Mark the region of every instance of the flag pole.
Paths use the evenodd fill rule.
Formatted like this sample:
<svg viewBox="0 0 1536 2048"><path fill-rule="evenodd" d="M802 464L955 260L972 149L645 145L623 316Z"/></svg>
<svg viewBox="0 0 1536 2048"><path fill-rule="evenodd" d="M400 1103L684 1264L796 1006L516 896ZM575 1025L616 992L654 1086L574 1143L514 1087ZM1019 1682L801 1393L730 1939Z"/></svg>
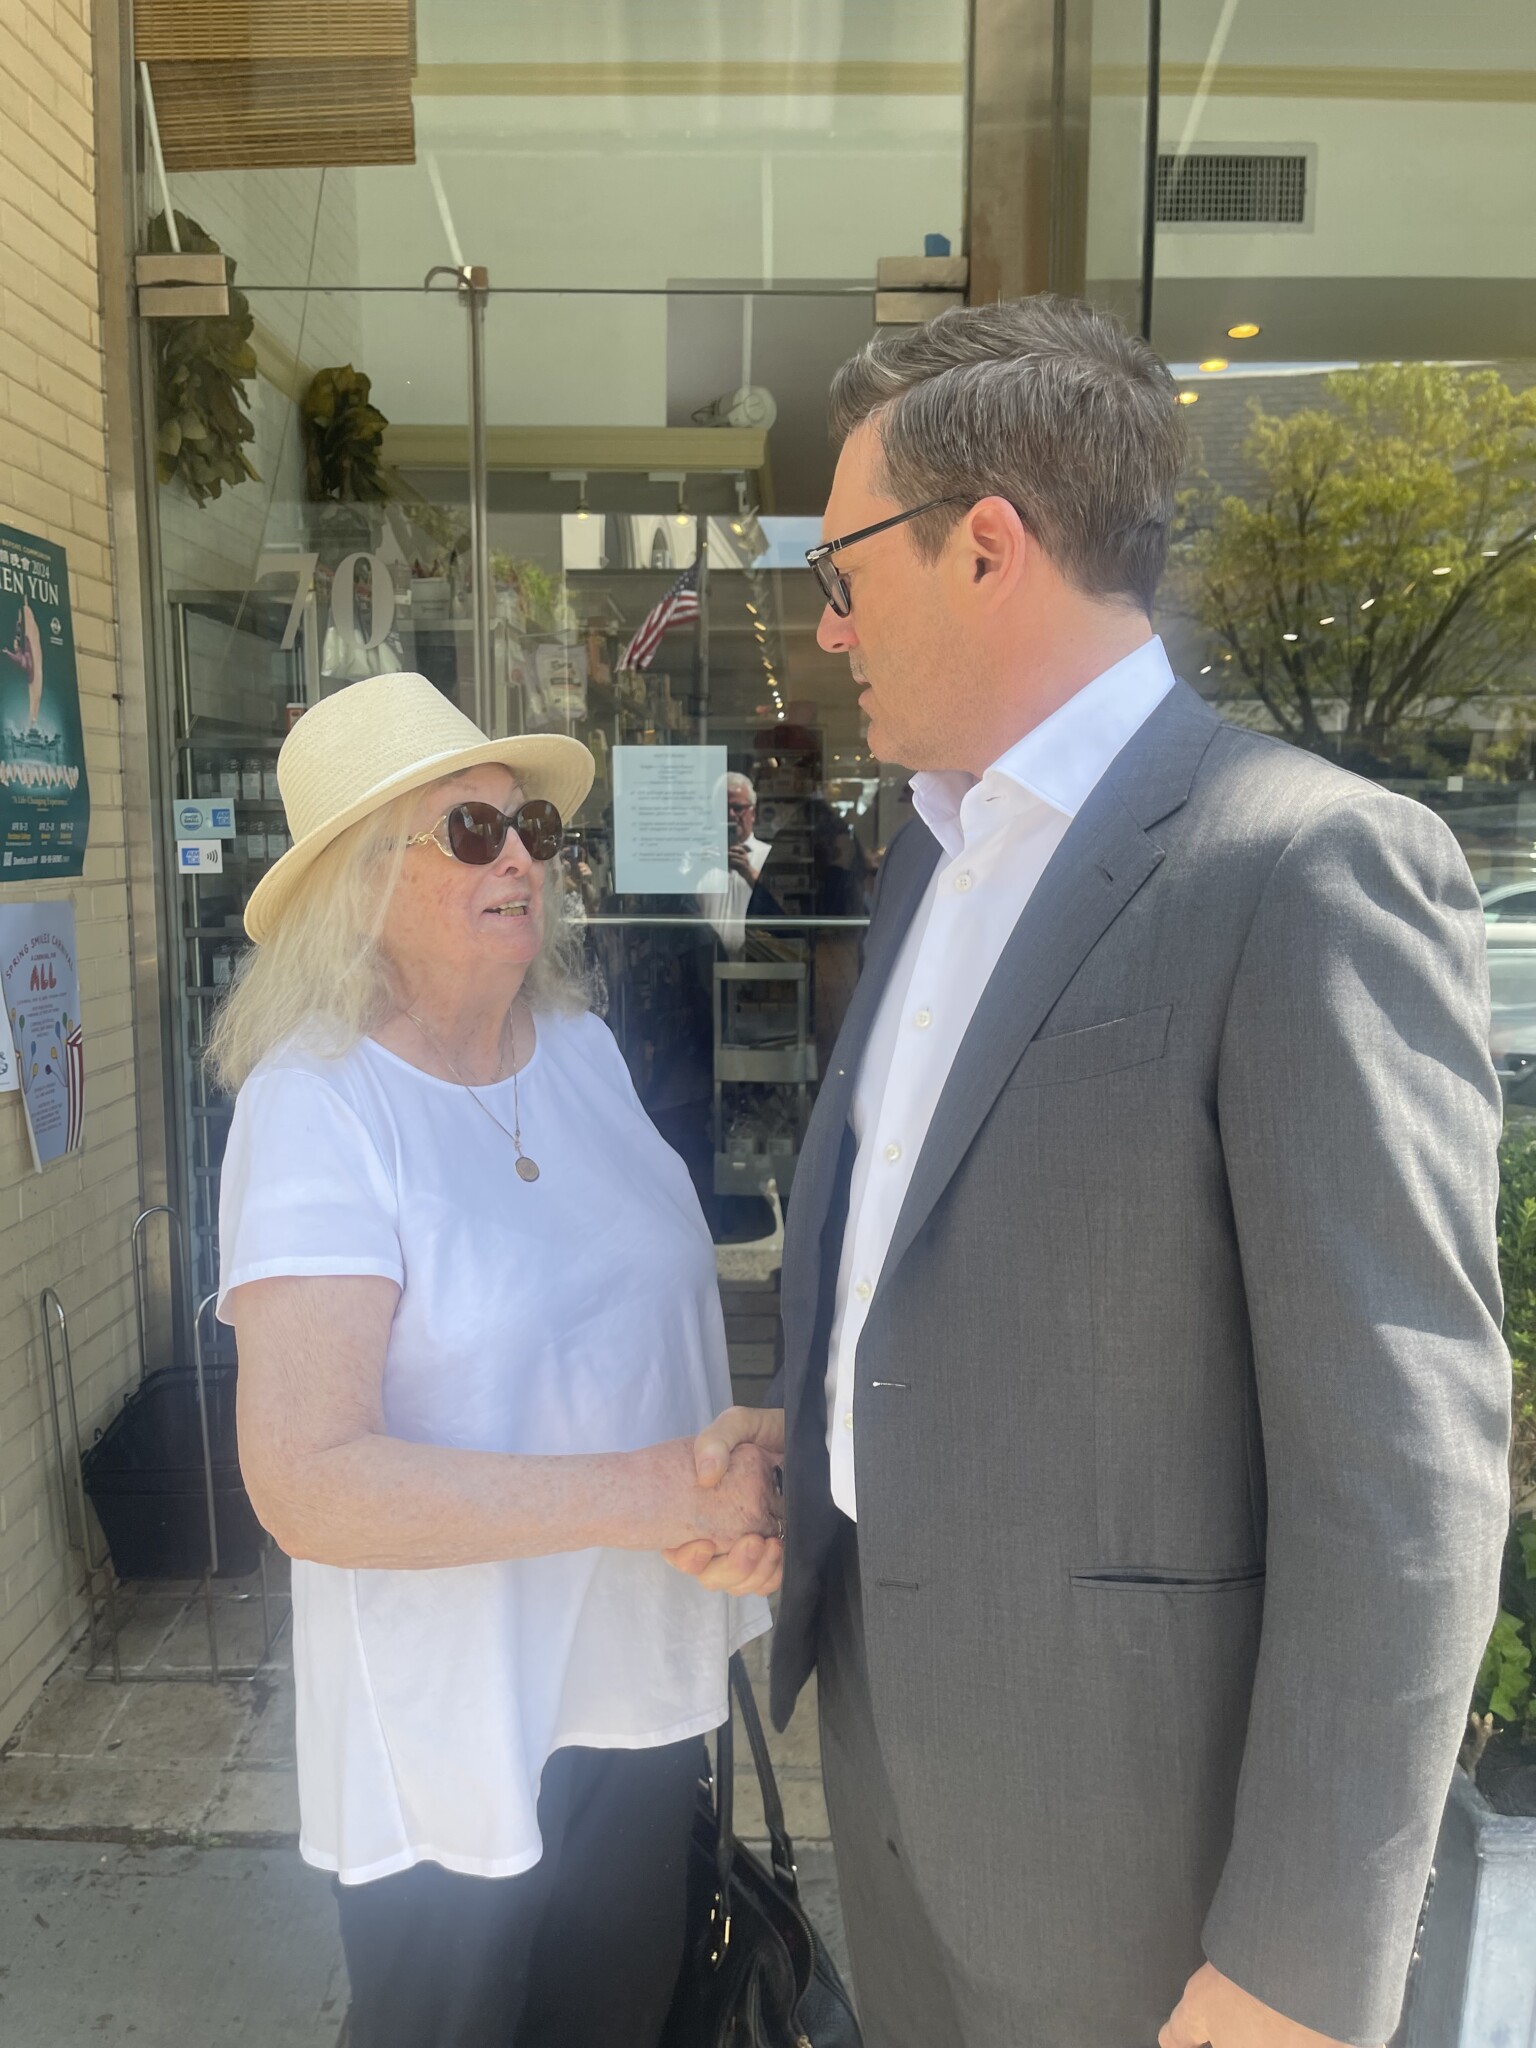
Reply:
<svg viewBox="0 0 1536 2048"><path fill-rule="evenodd" d="M708 515L701 511L696 517L696 579L697 601L695 659L697 718L697 744L702 745L708 742L709 704L708 559Z"/></svg>

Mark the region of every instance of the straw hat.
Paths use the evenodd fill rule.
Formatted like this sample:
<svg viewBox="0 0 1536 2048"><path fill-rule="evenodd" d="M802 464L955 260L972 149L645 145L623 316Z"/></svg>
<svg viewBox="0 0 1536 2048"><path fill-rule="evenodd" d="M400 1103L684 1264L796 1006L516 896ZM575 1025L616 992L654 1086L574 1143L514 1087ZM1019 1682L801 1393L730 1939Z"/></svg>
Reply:
<svg viewBox="0 0 1536 2048"><path fill-rule="evenodd" d="M278 754L277 776L293 845L260 880L245 911L245 932L258 945L271 935L299 883L317 856L349 827L393 799L436 780L489 763L514 771L526 797L549 800L569 822L590 788L594 773L593 756L578 740L560 735L524 735L491 741L426 678L413 672L380 675L351 684L316 704L296 723Z"/></svg>

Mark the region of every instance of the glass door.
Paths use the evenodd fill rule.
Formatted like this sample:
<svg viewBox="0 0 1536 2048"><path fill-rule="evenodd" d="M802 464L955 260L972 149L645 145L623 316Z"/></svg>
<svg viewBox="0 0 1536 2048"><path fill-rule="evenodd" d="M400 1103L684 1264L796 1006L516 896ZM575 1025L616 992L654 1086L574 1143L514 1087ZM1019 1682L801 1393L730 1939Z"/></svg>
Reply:
<svg viewBox="0 0 1536 2048"><path fill-rule="evenodd" d="M208 1024L244 950L243 909L259 879L289 845L276 777L277 752L296 718L321 697L365 675L419 668L473 715L480 701L472 609L473 570L462 505L389 480L366 378L357 369L368 324L387 321L419 361L454 366L438 386L460 473L467 474L466 316L451 293L299 293L232 290L227 319L145 321L144 343L155 404L160 618L167 739L162 827L173 980L177 1207L190 1232L195 1300L215 1286L218 1179L231 1108L203 1073ZM196 240L196 224L182 215L184 240ZM249 362L255 373L240 381L229 373Z"/></svg>

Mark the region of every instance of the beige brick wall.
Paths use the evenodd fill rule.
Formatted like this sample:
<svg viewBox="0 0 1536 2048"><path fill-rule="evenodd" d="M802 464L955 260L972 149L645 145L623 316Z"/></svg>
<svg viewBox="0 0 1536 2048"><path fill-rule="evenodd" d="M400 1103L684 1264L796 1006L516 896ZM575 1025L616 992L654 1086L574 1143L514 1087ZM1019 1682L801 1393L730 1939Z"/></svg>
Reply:
<svg viewBox="0 0 1536 2048"><path fill-rule="evenodd" d="M33 1172L18 1096L0 1097L0 1740L10 1731L84 1618L78 1561L67 1550L48 1406L38 1295L52 1284L68 1308L84 1435L111 1411L136 1367L127 1235L138 1203L139 1169L117 668L117 625L106 479L106 443L97 244L90 0L3 0L6 101L0 143L0 520L67 548L92 814L84 874L78 881L9 884L0 900L67 899L75 904L87 1062L84 1149L40 1174Z"/></svg>

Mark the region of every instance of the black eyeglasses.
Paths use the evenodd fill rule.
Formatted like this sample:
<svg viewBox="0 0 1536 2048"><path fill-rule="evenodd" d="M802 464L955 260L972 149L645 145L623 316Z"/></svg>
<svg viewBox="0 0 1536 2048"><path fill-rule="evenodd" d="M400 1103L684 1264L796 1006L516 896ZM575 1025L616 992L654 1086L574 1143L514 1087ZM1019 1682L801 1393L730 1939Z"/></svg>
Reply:
<svg viewBox="0 0 1536 2048"><path fill-rule="evenodd" d="M806 551L806 560L834 614L845 619L851 612L851 594L846 579L830 559L835 553L911 520L941 505L972 502L961 496L948 496L926 502L892 517L817 546Z"/></svg>
<svg viewBox="0 0 1536 2048"><path fill-rule="evenodd" d="M509 815L487 802L471 801L454 806L427 831L405 840L408 848L433 843L440 851L465 865L491 865L501 854L509 831L515 831L526 851L536 861L547 862L559 854L564 834L563 822L556 806L547 800L527 800Z"/></svg>

